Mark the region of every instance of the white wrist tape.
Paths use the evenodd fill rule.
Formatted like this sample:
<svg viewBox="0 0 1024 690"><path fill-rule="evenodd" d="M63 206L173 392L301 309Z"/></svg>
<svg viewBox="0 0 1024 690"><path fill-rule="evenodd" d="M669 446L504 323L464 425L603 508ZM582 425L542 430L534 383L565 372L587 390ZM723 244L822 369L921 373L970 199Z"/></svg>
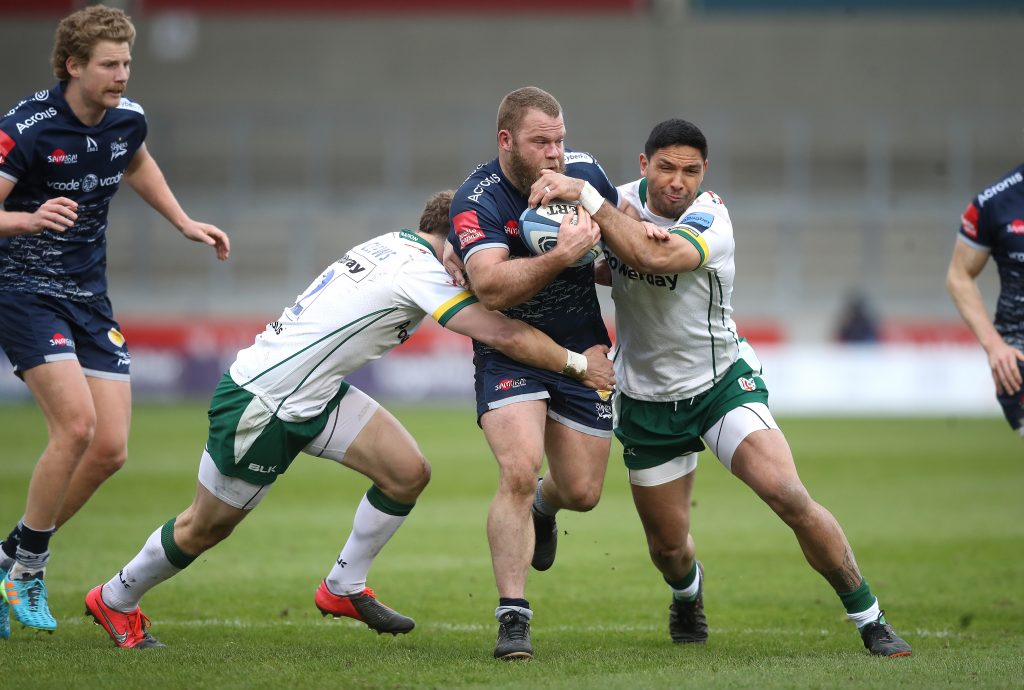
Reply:
<svg viewBox="0 0 1024 690"><path fill-rule="evenodd" d="M596 214L603 204L605 200L603 196L588 182L584 181L583 189L580 193L580 204L592 215Z"/></svg>
<svg viewBox="0 0 1024 690"><path fill-rule="evenodd" d="M567 349L567 361L561 373L578 380L583 380L586 375L588 367L587 357L584 355Z"/></svg>

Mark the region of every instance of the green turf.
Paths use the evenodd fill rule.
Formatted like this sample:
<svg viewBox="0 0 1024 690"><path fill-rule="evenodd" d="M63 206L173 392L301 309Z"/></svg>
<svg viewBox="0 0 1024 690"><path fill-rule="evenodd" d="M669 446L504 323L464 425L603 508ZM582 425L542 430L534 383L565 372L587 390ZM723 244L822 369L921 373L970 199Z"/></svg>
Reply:
<svg viewBox="0 0 1024 690"><path fill-rule="evenodd" d="M1024 671L1024 445L997 419L782 420L807 486L843 523L862 568L897 630L915 646L914 657L887 660L868 657L833 592L807 567L791 534L749 491L705 454L695 488L694 533L707 574L706 603L712 638L706 647L679 647L667 641L667 591L649 560L618 455L614 449L603 501L589 514L562 513L559 560L550 572L531 575L527 593L536 611L533 628L535 661L509 664L492 660L496 598L483 526L497 471L468 408L396 409L434 465L433 480L407 523L377 561L369 579L382 599L418 620L417 629L405 637L377 636L356 622L323 619L312 605L312 593L339 551L367 480L322 460L301 459L232 537L149 595L143 604L167 650L116 650L101 629L82 616L84 594L134 555L152 530L189 504L205 433L205 406L136 406L129 464L54 538L47 580L60 628L54 636L32 634L16 625L11 639L0 643L0 687L348 687L523 687L527 688L766 687L1022 687ZM31 406L0 407L4 480L0 485L0 529L19 518L28 477L45 440L41 417Z"/></svg>

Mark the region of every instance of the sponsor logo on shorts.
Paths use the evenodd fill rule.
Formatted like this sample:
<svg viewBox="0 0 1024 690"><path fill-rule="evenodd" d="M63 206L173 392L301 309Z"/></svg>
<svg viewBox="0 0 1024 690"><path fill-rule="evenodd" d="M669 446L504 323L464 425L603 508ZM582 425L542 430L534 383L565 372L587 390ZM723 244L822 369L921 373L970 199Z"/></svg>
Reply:
<svg viewBox="0 0 1024 690"><path fill-rule="evenodd" d="M76 348L73 339L58 332L53 334L50 340L50 347L67 347L72 349Z"/></svg>
<svg viewBox="0 0 1024 690"><path fill-rule="evenodd" d="M611 405L604 403L595 403L595 408L597 419L612 419L612 410Z"/></svg>
<svg viewBox="0 0 1024 690"><path fill-rule="evenodd" d="M130 353L124 350L119 350L114 353L118 358L118 366L125 367L130 366L131 362L131 358Z"/></svg>
<svg viewBox="0 0 1024 690"><path fill-rule="evenodd" d="M268 467L259 465L254 463L250 463L247 468L251 471L262 474L274 474L277 470L277 466L270 466Z"/></svg>
<svg viewBox="0 0 1024 690"><path fill-rule="evenodd" d="M494 389L496 391L507 391L526 385L526 378L514 379L507 378L499 382Z"/></svg>
<svg viewBox="0 0 1024 690"><path fill-rule="evenodd" d="M756 391L756 383L753 378L744 377L740 377L737 381L742 390L749 392Z"/></svg>
<svg viewBox="0 0 1024 690"><path fill-rule="evenodd" d="M504 229L505 233L510 237L520 237L520 232L517 220L510 220L505 223Z"/></svg>

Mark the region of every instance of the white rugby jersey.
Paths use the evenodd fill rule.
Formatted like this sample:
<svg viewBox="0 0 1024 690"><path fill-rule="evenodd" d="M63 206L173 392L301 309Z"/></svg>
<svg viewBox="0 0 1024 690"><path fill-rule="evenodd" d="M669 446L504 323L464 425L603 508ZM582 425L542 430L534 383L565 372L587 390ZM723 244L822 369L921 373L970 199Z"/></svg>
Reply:
<svg viewBox="0 0 1024 690"><path fill-rule="evenodd" d="M617 341L615 360L617 388L632 398L650 401L672 401L692 397L709 389L740 356L740 342L732 316L731 298L735 274L733 229L728 211L722 200L712 192L701 193L679 219L663 218L652 213L646 203L646 178L618 187L621 198L638 210L642 218L683 237L697 248L702 258L701 265L692 272L663 275L642 274L631 268L606 248L606 255L612 274L612 296L615 302Z"/></svg>
<svg viewBox="0 0 1024 690"><path fill-rule="evenodd" d="M382 235L359 245L328 267L279 317L257 336L253 345L239 352L229 371L234 382L261 399L269 411L284 421L297 422L317 416L337 392L345 376L408 339L427 313L443 326L459 310L477 301L472 293L456 286L424 238L405 230Z"/></svg>

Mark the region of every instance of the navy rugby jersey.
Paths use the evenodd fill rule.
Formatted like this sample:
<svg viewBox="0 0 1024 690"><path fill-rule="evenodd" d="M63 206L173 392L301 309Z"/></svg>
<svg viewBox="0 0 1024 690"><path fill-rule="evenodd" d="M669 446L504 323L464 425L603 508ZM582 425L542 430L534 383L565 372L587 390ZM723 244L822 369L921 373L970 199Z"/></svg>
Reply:
<svg viewBox="0 0 1024 690"><path fill-rule="evenodd" d="M449 239L457 253L464 262L479 249L502 247L507 248L512 258L532 256L521 237L519 230L519 218L528 205L527 200L505 176L496 159L478 167L457 190L453 199L450 216L452 224ZM509 317L521 320L542 331L565 348L580 352L598 343L610 345L610 339L601 314L595 287L592 265L567 268L530 300L502 312ZM618 205L618 192L594 158L587 153L565 150L566 175L587 180L611 203ZM474 340L474 352L479 355L495 353L493 349Z"/></svg>
<svg viewBox="0 0 1024 690"><path fill-rule="evenodd" d="M79 203L76 225L62 232L49 231L0 239L0 290L33 293L86 302L106 296L106 231L108 208L128 166L148 132L142 107L123 97L120 106L107 111L100 123L92 128L79 122L64 98L64 82L47 91L40 91L17 104L0 119L0 176L16 183L4 204L6 211L33 212L48 199L64 196Z"/></svg>
<svg viewBox="0 0 1024 690"><path fill-rule="evenodd" d="M990 252L997 266L1000 280L1000 289L994 321L995 328L1009 345L1024 350L1024 165L1021 165L976 196L963 212L958 238L974 248Z"/></svg>

